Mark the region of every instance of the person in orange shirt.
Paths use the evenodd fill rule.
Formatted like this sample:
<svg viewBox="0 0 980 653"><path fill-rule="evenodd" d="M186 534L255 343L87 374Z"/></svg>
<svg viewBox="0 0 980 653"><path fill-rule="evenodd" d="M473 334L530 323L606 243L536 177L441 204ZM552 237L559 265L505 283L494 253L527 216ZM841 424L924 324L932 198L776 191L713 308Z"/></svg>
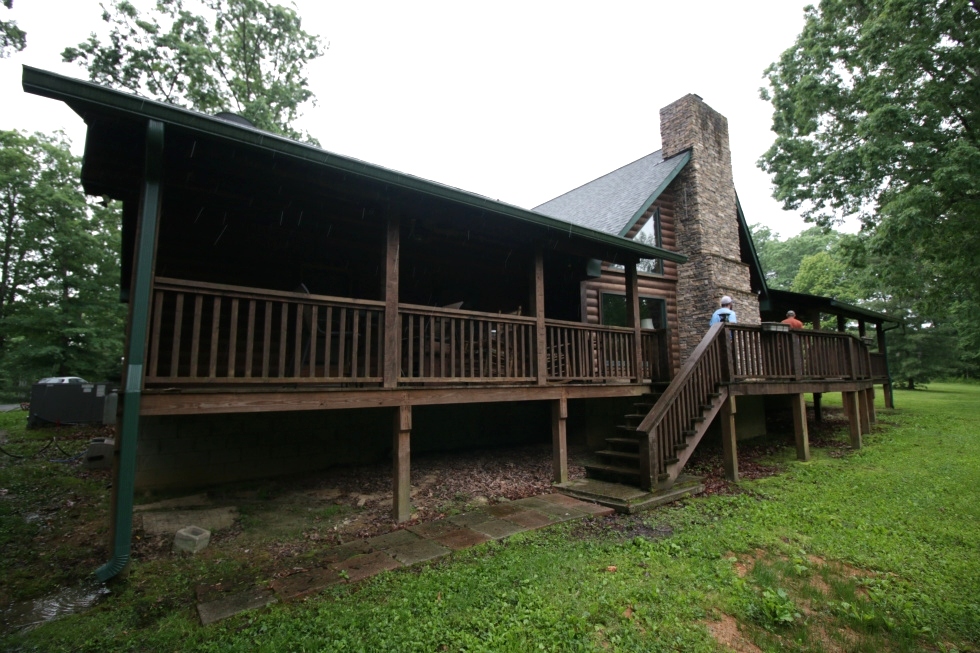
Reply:
<svg viewBox="0 0 980 653"><path fill-rule="evenodd" d="M788 316L781 323L787 324L793 329L803 329L804 326L802 322L795 317L796 316L795 311L789 310L786 315Z"/></svg>

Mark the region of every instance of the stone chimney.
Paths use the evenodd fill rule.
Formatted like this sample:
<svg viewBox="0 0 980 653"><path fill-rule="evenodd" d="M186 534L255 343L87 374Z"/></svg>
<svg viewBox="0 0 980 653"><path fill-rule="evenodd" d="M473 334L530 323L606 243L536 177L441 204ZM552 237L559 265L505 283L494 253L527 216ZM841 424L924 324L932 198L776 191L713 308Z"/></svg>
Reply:
<svg viewBox="0 0 980 653"><path fill-rule="evenodd" d="M689 257L688 263L678 266L677 297L681 364L698 344L707 330L711 314L716 310L723 295L731 295L739 323L756 324L760 322L758 297L751 291L749 266L741 262L736 201L733 181L727 119L712 109L698 95L690 94L660 110L663 158L669 158L689 149L692 158L674 182L678 249Z"/></svg>

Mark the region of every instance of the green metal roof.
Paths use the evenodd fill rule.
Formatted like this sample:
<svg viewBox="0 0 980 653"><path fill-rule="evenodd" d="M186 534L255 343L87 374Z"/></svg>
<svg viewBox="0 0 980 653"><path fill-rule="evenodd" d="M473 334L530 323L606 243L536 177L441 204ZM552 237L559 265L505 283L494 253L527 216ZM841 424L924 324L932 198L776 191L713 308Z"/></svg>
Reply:
<svg viewBox="0 0 980 653"><path fill-rule="evenodd" d="M326 151L320 148L257 129L228 122L222 119L28 66L24 66L22 82L25 92L64 101L83 117L89 111L133 117L144 120L153 120L251 147L270 151L395 187L422 193L486 211L501 216L615 248L638 258L659 258L682 263L688 259L683 254L625 239L617 235L600 232L462 190Z"/></svg>

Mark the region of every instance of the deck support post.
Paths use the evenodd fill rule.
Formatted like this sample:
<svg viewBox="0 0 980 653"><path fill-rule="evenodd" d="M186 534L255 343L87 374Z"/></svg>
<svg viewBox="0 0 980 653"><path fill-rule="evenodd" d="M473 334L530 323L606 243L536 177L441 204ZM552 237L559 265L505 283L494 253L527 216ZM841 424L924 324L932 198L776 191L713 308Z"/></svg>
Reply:
<svg viewBox="0 0 980 653"><path fill-rule="evenodd" d="M796 442L797 456L798 460L803 461L809 461L810 457L805 398L803 393L791 395L795 438Z"/></svg>
<svg viewBox="0 0 980 653"><path fill-rule="evenodd" d="M867 398L868 415L870 424L876 424L875 397L875 390L873 384L865 391Z"/></svg>
<svg viewBox="0 0 980 653"><path fill-rule="evenodd" d="M655 426L649 433L640 432L638 437L639 445L639 481L640 489L650 492L657 490L660 465L659 456L658 430Z"/></svg>
<svg viewBox="0 0 980 653"><path fill-rule="evenodd" d="M870 409L868 403L868 393L864 390L860 390L856 393L858 402L860 425L862 434L870 433Z"/></svg>
<svg viewBox="0 0 980 653"><path fill-rule="evenodd" d="M890 409L894 409L894 404L892 390L892 385L890 382L883 384L884 403L886 408Z"/></svg>
<svg viewBox="0 0 980 653"><path fill-rule="evenodd" d="M396 408L394 416L393 433L394 466L393 473L393 507L392 516L395 521L400 523L409 520L411 516L410 451L410 438L412 426L412 405L401 405Z"/></svg>
<svg viewBox="0 0 980 653"><path fill-rule="evenodd" d="M543 251L539 246L535 251L533 273L533 297L532 314L536 319L535 328L536 346L537 385L542 386L547 385L548 374L547 363L547 337L545 321L545 297Z"/></svg>
<svg viewBox="0 0 980 653"><path fill-rule="evenodd" d="M737 456L737 442L735 421L736 403L734 396L728 395L723 401L720 412L721 426L722 430L723 458L726 479L736 483L739 479Z"/></svg>
<svg viewBox="0 0 980 653"><path fill-rule="evenodd" d="M400 357L401 331L398 313L399 285L400 227L399 215L396 210L391 210L387 217L384 263L383 297L385 304L384 312L383 385L386 389L397 387L400 370Z"/></svg>
<svg viewBox="0 0 980 653"><path fill-rule="evenodd" d="M553 483L564 483L568 481L567 440L567 433L566 429L568 413L567 404L567 398L563 395L560 399L552 400L551 405L553 452Z"/></svg>
<svg viewBox="0 0 980 653"><path fill-rule="evenodd" d="M860 419L859 414L860 408L857 396L858 392L843 392L842 397L849 424L850 444L853 449L860 449L862 445L862 436Z"/></svg>
<svg viewBox="0 0 980 653"><path fill-rule="evenodd" d="M814 414L816 423L822 423L822 393L817 393L813 393Z"/></svg>
<svg viewBox="0 0 980 653"><path fill-rule="evenodd" d="M632 357L634 361L633 383L639 383L643 381L641 330L641 321L639 305L639 295L637 267L637 261L626 261L625 267L627 326L633 329L633 346Z"/></svg>

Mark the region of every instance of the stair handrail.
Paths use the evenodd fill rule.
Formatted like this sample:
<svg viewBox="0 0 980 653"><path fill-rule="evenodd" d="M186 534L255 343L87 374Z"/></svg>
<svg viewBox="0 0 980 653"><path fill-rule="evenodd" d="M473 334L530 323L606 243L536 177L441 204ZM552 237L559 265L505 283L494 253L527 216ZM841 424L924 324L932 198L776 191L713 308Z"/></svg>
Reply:
<svg viewBox="0 0 980 653"><path fill-rule="evenodd" d="M672 380L654 406L637 428L636 430L649 433L662 419L664 414L681 390L691 377L700 359L724 330L726 324L719 322L709 328L702 340L685 362L678 373ZM722 368L724 374L728 373L728 366L723 363ZM719 378L718 383L724 382L726 378Z"/></svg>

